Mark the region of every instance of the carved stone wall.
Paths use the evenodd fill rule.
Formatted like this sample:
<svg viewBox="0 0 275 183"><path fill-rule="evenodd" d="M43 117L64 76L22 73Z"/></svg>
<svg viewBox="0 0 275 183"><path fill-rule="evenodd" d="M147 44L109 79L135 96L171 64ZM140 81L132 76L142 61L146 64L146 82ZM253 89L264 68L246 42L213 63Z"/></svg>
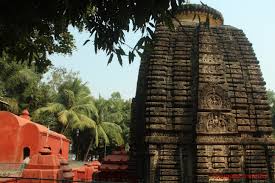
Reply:
<svg viewBox="0 0 275 183"><path fill-rule="evenodd" d="M153 51L141 63L136 95L133 105L131 131L131 170L141 179L148 183L163 182L172 183L211 182L213 174L253 174L257 173L266 174L268 179L262 182L269 180L275 182L274 176L275 160L274 156L275 142L271 137L271 116L267 99L265 86L257 59L250 44L242 30L233 27L221 25L208 27L196 24L181 25L173 32L160 23L156 27ZM240 182L240 179L233 178L227 182ZM260 180L251 179L245 181L256 182Z"/></svg>

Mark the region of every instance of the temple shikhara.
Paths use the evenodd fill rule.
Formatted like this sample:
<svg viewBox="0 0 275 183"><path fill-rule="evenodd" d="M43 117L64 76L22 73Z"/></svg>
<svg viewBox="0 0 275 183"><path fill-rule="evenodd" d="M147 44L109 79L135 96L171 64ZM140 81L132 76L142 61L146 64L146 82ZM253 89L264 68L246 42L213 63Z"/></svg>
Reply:
<svg viewBox="0 0 275 183"><path fill-rule="evenodd" d="M252 45L248 40L243 31L235 27L223 24L224 20L222 14L216 10L204 5L187 4L182 6L175 16L174 24L175 30L170 29L162 23L157 24L154 39L154 48L150 51L145 51L145 56L141 62L137 86L136 96L133 100L131 131L131 152L129 166L130 171L145 182L152 183L158 182L181 183L201 182L199 183L218 182L223 176L222 182L240 182L245 178L245 182L263 182L275 182L274 174L275 164L275 141L271 137L272 130L271 123L271 114L267 99L265 84L258 61L253 50Z"/></svg>

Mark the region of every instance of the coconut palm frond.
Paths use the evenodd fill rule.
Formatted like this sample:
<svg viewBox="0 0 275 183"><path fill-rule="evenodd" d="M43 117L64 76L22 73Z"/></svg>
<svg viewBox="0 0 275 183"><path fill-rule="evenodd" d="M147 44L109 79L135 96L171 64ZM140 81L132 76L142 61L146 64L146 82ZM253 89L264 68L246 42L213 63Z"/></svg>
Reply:
<svg viewBox="0 0 275 183"><path fill-rule="evenodd" d="M48 107L42 107L38 109L33 112L33 116L38 116L42 113L48 112L48 110L49 112Z"/></svg>
<svg viewBox="0 0 275 183"><path fill-rule="evenodd" d="M72 110L67 110L69 111L69 115L68 118L69 116L69 121L73 123L71 124L75 123L79 123L80 121L79 116L78 118L78 113L76 111Z"/></svg>
<svg viewBox="0 0 275 183"><path fill-rule="evenodd" d="M102 122L101 125L107 135L108 135L109 139L110 140L115 141L117 145L121 145L125 143L124 142L122 135L122 130L119 125L115 124L116 123L106 122Z"/></svg>
<svg viewBox="0 0 275 183"><path fill-rule="evenodd" d="M123 132L121 128L118 124L111 122L102 122L102 126L104 129L107 128L105 129L109 128L113 129L119 133L122 133Z"/></svg>
<svg viewBox="0 0 275 183"><path fill-rule="evenodd" d="M39 121L44 118L41 116L43 116L50 114L57 114L64 110L65 110L65 106L63 104L57 103L48 103L46 107L42 107L36 110L32 113L32 118L37 121Z"/></svg>
<svg viewBox="0 0 275 183"><path fill-rule="evenodd" d="M34 111L32 116L37 119L39 119L40 115L42 115L44 113L57 113L63 110L64 108L65 107L61 104L57 103L48 103L47 106L43 107L40 108Z"/></svg>
<svg viewBox="0 0 275 183"><path fill-rule="evenodd" d="M83 114L77 114L79 119L79 123L78 121L77 123L72 125L73 128L78 128L82 129L86 127L89 128L96 128L96 124L97 125L95 121L92 119Z"/></svg>
<svg viewBox="0 0 275 183"><path fill-rule="evenodd" d="M52 113L57 113L65 109L65 106L63 104L59 103L49 103L49 105L48 103L46 107L39 108L42 109L42 112L47 112L45 111Z"/></svg>
<svg viewBox="0 0 275 183"><path fill-rule="evenodd" d="M62 111L57 114L58 118L58 121L64 125L66 125L68 122L69 116L70 114L68 110L64 110Z"/></svg>
<svg viewBox="0 0 275 183"><path fill-rule="evenodd" d="M89 95L91 94L83 93L85 92L81 93L81 94L77 96L78 105L80 102L80 104L83 103L88 103L93 102L93 98Z"/></svg>
<svg viewBox="0 0 275 183"><path fill-rule="evenodd" d="M108 145L110 144L109 139L105 131L102 127L102 126L99 125L98 128L98 132L99 138L102 138L107 146Z"/></svg>
<svg viewBox="0 0 275 183"><path fill-rule="evenodd" d="M116 119L116 123L119 123L117 124L121 123L124 118L124 117L121 111L116 111L118 112L115 112L109 115L110 117L110 119Z"/></svg>
<svg viewBox="0 0 275 183"><path fill-rule="evenodd" d="M82 113L88 115L86 116L91 116L93 115L98 116L98 111L95 105L93 104L95 103L89 103L87 104L77 105L72 107L71 110L82 112Z"/></svg>

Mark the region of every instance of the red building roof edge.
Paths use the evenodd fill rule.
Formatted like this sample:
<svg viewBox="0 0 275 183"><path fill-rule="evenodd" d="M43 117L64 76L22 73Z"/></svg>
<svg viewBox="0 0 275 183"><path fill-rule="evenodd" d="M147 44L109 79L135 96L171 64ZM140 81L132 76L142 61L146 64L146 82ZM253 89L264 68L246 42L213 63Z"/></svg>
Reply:
<svg viewBox="0 0 275 183"><path fill-rule="evenodd" d="M64 136L65 135L59 134L57 133L51 130L50 130L46 127L37 123L31 121L27 119L16 115L10 112L4 111L0 111L0 113L7 115L11 117L15 118L18 123L18 125L22 127L23 126L27 124L31 124L36 126L39 132L45 134L49 134L51 136L59 138L62 138L62 140L71 141Z"/></svg>

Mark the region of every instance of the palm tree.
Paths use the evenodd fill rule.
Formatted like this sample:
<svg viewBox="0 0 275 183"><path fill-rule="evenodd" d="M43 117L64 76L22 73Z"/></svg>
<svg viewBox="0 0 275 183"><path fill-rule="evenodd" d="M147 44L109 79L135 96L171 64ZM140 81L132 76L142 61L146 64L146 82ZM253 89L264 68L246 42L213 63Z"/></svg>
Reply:
<svg viewBox="0 0 275 183"><path fill-rule="evenodd" d="M93 131L93 137L92 137L88 148L85 156L84 160L87 160L89 153L92 148L92 146L98 147L99 143L99 140L102 139L104 143L105 148L107 146L105 145L110 145L110 143L114 143L118 146L119 146L125 143L124 142L122 135L122 130L120 126L113 122L109 122L105 121L105 115L109 112L108 109L108 101L107 101L101 97L99 97L99 98L95 103L97 110L97 115L93 116L93 119L94 117L96 123L96 127Z"/></svg>
<svg viewBox="0 0 275 183"><path fill-rule="evenodd" d="M54 114L58 122L61 124L62 128L61 133L65 135L69 128L73 129L96 128L96 122L88 116L95 115L95 117L97 112L92 98L90 94L90 90L86 85L82 83L80 79L73 79L75 80L67 81L59 87L58 92L56 99L56 102L48 103L46 107L38 108L34 113L33 117L37 119L40 116L46 113L50 114Z"/></svg>

